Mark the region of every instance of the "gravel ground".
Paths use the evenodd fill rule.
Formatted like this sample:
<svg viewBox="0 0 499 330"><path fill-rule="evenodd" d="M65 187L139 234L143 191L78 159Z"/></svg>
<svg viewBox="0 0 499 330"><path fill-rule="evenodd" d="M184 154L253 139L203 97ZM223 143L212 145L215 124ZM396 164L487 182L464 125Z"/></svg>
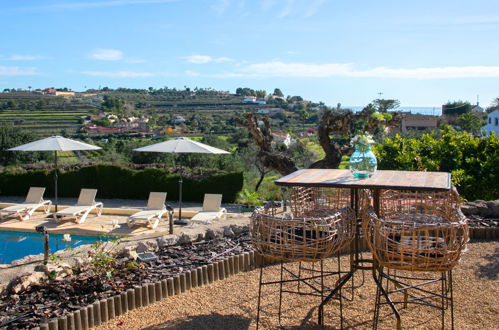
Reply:
<svg viewBox="0 0 499 330"><path fill-rule="evenodd" d="M259 270L236 275L228 279L175 296L149 306L132 311L103 325L99 329L240 329L255 328ZM469 249L460 264L453 271L454 285L455 329L497 329L499 322L499 240L474 242L469 245ZM354 301L349 301L351 291L343 290L343 301L345 322L343 326L354 328L371 328L375 293L375 286L370 272L365 272L365 284L355 291ZM286 329L317 328L317 307L320 297L315 297L284 294L281 325ZM440 311L426 307L411 305L402 311L402 328L430 329L440 328ZM280 328L277 317L278 295L278 286L268 285L262 291L262 310L260 318L260 328L271 329ZM325 309L325 318L326 328L339 328L339 303L334 299ZM387 306L381 309L379 328L383 329L394 328L394 317L390 313ZM279 265L264 269L264 280L275 280L279 278ZM336 258L325 262L325 266L332 270L337 268ZM348 262L347 257L342 257L342 268L346 270ZM355 282L359 283L362 279L361 275L356 275ZM289 267L296 270L296 264L289 264ZM330 278L326 285L335 279ZM287 288L292 288L290 283Z"/></svg>

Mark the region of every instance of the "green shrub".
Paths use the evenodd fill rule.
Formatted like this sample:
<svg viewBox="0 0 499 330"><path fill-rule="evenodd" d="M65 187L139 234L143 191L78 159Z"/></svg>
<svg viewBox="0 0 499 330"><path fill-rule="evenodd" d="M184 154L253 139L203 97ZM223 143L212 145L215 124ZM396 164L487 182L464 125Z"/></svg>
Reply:
<svg viewBox="0 0 499 330"><path fill-rule="evenodd" d="M81 168L77 170L59 171L58 197L77 197L81 188L93 188L98 189L98 198L147 199L150 191L164 191L168 193L167 200L178 200L179 187L178 185L179 175L171 174L166 170L153 168L141 170L135 170L113 165L95 165ZM183 187L183 201L202 202L205 193L216 193L223 194L223 202L229 203L234 202L238 193L242 188L244 175L240 172L217 173L198 179L184 178ZM43 170L32 170L28 171L5 171L0 174L0 194L24 196L30 186L47 187L46 196L53 196L53 171Z"/></svg>
<svg viewBox="0 0 499 330"><path fill-rule="evenodd" d="M449 127L445 127L440 138L436 138L434 134L423 134L420 139L403 138L398 135L392 139L386 139L383 144L375 146L375 152L378 159L378 169L387 170L443 171L452 173L452 184L456 186L463 197L469 200L483 199L492 200L499 198L499 137L493 135L485 137L476 137L466 132L458 132Z"/></svg>

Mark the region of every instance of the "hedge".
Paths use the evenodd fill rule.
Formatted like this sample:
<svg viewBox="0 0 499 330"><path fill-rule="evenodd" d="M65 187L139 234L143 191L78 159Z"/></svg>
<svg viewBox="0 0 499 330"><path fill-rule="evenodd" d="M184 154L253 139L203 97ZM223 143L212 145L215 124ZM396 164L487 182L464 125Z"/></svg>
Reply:
<svg viewBox="0 0 499 330"><path fill-rule="evenodd" d="M98 189L97 198L147 199L150 191L163 191L168 193L168 200L178 201L179 186L178 181L180 176L167 172L166 170L153 168L140 170L135 170L113 165L92 165L75 170L59 171L58 197L77 197L81 188L93 188ZM243 172L232 172L216 174L200 179L183 178L183 201L202 202L205 193L217 193L223 195L223 203L233 203L243 186ZM0 173L0 195L9 196L24 196L30 186L46 187L46 199L54 195L53 171L45 170L34 170L18 171L7 171Z"/></svg>
<svg viewBox="0 0 499 330"><path fill-rule="evenodd" d="M494 200L499 198L499 137L494 135L479 137L474 136L466 132L459 132L449 127L444 127L441 131L441 137L434 134L423 134L419 139L409 138L404 138L398 135L390 139L385 139L384 143L375 146L375 153L378 158L378 169L387 170L394 170L443 171L452 173L452 184L456 186L461 196L468 200Z"/></svg>

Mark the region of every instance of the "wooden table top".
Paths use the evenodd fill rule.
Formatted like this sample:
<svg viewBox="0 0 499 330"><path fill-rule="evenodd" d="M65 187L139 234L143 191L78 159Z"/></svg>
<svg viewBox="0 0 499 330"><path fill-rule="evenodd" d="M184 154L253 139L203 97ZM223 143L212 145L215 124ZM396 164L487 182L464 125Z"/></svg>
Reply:
<svg viewBox="0 0 499 330"><path fill-rule="evenodd" d="M331 169L302 169L281 178L275 181L275 185L288 186L333 187L344 188L361 188L370 189L374 188L385 189L410 190L422 190L443 191L451 189L450 178L450 173L444 172L401 171L383 170L377 171L371 178L361 179L354 178L349 170Z"/></svg>

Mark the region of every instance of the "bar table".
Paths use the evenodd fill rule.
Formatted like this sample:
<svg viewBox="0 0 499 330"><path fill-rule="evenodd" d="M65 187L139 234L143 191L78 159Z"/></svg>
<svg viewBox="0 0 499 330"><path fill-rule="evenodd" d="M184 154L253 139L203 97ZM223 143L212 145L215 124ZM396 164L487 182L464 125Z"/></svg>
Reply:
<svg viewBox="0 0 499 330"><path fill-rule="evenodd" d="M354 255L351 269L325 299L320 303L318 311L318 324L323 326L324 320L323 308L332 298L349 280L357 270L368 269L373 269L372 260L359 258L359 247L361 237L360 230L361 225L359 221L359 190L364 189L371 189L373 198L373 205L375 212L379 215L380 206L379 201L380 191L384 189L401 190L426 191L446 191L451 190L450 173L441 172L404 171L382 170L376 171L372 177L363 179L358 179L354 177L349 170L333 169L303 169L294 172L275 181L276 185L283 186L342 188L351 189L351 204L357 217L356 228L353 250ZM370 266L362 265L369 262Z"/></svg>

